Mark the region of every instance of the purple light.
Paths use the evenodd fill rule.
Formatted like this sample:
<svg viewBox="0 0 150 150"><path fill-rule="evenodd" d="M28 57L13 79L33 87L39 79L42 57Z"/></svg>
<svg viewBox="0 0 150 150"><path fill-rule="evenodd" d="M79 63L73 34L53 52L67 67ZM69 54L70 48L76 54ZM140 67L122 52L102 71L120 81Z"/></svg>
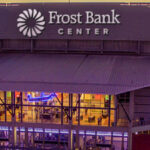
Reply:
<svg viewBox="0 0 150 150"><path fill-rule="evenodd" d="M43 133L43 132L47 133L51 133L60 134L58 133L65 134L69 134L69 131L67 130L63 130L63 129L59 131L58 129L45 129L45 131L42 131L44 130L40 128L36 128L35 127L34 132ZM98 131L97 134L99 136L111 136L111 132L104 132ZM118 137L122 137L122 133L116 132L115 133L114 131L113 136ZM86 135L94 135L96 134L95 131L88 131L87 130ZM8 131L8 127L2 127L1 125L0 130L1 131ZM79 132L80 135L85 135L85 132L81 130ZM20 128L20 130L21 132L25 132L25 128L21 127L23 128ZM28 132L33 132L33 128L28 128ZM125 131L124 136L124 137L128 137L128 135ZM73 133L76 134L76 131L74 130L73 129ZM17 128L17 131L19 131L19 128ZM12 131L12 128L11 129Z"/></svg>

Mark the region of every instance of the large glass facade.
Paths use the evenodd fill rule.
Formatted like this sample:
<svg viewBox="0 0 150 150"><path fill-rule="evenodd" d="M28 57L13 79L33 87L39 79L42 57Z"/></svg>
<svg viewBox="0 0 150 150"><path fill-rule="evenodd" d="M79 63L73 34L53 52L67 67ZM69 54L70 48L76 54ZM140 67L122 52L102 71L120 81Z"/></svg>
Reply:
<svg viewBox="0 0 150 150"><path fill-rule="evenodd" d="M5 91L0 91L0 121L5 122L15 121L18 122L41 123L62 124L70 124L70 120L72 125L81 125L104 126L113 126L115 119L115 108L114 95L89 94L79 94L59 93L37 92L19 92L17 91L13 92L9 91L3 92Z"/></svg>
<svg viewBox="0 0 150 150"><path fill-rule="evenodd" d="M21 92L17 91L13 92L9 91L0 91L0 123L5 123L10 126L8 126L0 129L1 142L0 143L0 148L10 146L8 147L19 145L19 148L30 147L35 147L39 149L54 148L63 149L69 147L69 140L71 141L73 149L79 147L82 149L88 149L95 148L103 150L103 149L111 149L114 145L118 150L122 147L127 147L127 137L124 133L120 133L99 131L100 128L94 128L97 127L101 127L124 126L128 125L123 123L120 124L120 119L124 115L121 115L120 110L116 104L116 99L115 95L88 94L66 93L35 92ZM53 127L58 126L54 129L50 129L49 126ZM91 126L93 128L90 130Z"/></svg>

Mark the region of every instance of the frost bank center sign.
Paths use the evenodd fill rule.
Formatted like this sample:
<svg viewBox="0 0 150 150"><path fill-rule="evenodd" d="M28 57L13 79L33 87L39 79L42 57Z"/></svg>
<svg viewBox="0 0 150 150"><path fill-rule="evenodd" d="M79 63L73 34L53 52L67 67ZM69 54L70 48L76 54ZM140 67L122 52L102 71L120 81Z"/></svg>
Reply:
<svg viewBox="0 0 150 150"><path fill-rule="evenodd" d="M116 24L120 24L120 19L119 21L120 14L117 14L116 10L115 9L109 10L111 11L106 14L96 14L92 11L86 11L83 13L78 12L77 14L61 14L57 11L48 11L49 16L49 20L46 22L44 18L44 17L40 11L39 12L35 9L27 9L29 10L25 10L20 14L18 19L17 20L18 23L17 26L18 27L20 32L22 32L24 36L32 37L36 36L35 37L42 33L45 28L46 24L49 25L60 25L64 26L64 27L60 27L56 30L56 34L61 35L71 35L69 36L76 35L84 35L82 34L91 35L92 32L95 35L108 35L109 33L109 28L104 27L98 27L94 28L86 27L84 28L78 27L74 29L73 27L69 27L66 29L65 29L65 25L73 25L71 26L78 25L83 25L81 24L90 25L104 25L111 24L109 25ZM85 18L85 20L82 19Z"/></svg>
<svg viewBox="0 0 150 150"><path fill-rule="evenodd" d="M39 4L17 4L13 6L5 7L0 6L0 16L1 20L0 27L0 39L77 39L81 40L85 39L100 40L145 40L150 39L150 31L149 33L150 20L145 16L149 16L150 12L150 8L142 6L130 6L117 3L113 4L109 3L76 3L68 4L62 3L58 4L52 3L45 3Z"/></svg>

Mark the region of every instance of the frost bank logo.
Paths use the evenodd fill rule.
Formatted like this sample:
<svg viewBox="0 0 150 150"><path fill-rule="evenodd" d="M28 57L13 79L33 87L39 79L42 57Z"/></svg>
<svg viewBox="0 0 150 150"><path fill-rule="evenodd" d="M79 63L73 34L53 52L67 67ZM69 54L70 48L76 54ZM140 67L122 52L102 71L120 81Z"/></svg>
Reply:
<svg viewBox="0 0 150 150"><path fill-rule="evenodd" d="M45 22L46 24L44 17L41 12L36 10L37 9L27 9L29 10L25 10L20 14L19 15L19 16L17 20L17 27L18 27L20 32L25 36L29 37L29 38L33 37L37 37L38 35L42 34L42 33L45 28Z"/></svg>

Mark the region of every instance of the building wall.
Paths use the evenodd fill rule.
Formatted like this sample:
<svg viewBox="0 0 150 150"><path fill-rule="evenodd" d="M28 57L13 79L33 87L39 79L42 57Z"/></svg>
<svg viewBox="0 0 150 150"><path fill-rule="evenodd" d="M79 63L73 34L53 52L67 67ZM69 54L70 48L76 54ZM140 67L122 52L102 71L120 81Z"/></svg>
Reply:
<svg viewBox="0 0 150 150"><path fill-rule="evenodd" d="M139 119L141 117L145 118L143 119L147 121L150 120L150 87L148 88L146 88L135 91L135 106L134 110L135 109L134 111L135 113L134 112L135 116L134 114L135 119Z"/></svg>

